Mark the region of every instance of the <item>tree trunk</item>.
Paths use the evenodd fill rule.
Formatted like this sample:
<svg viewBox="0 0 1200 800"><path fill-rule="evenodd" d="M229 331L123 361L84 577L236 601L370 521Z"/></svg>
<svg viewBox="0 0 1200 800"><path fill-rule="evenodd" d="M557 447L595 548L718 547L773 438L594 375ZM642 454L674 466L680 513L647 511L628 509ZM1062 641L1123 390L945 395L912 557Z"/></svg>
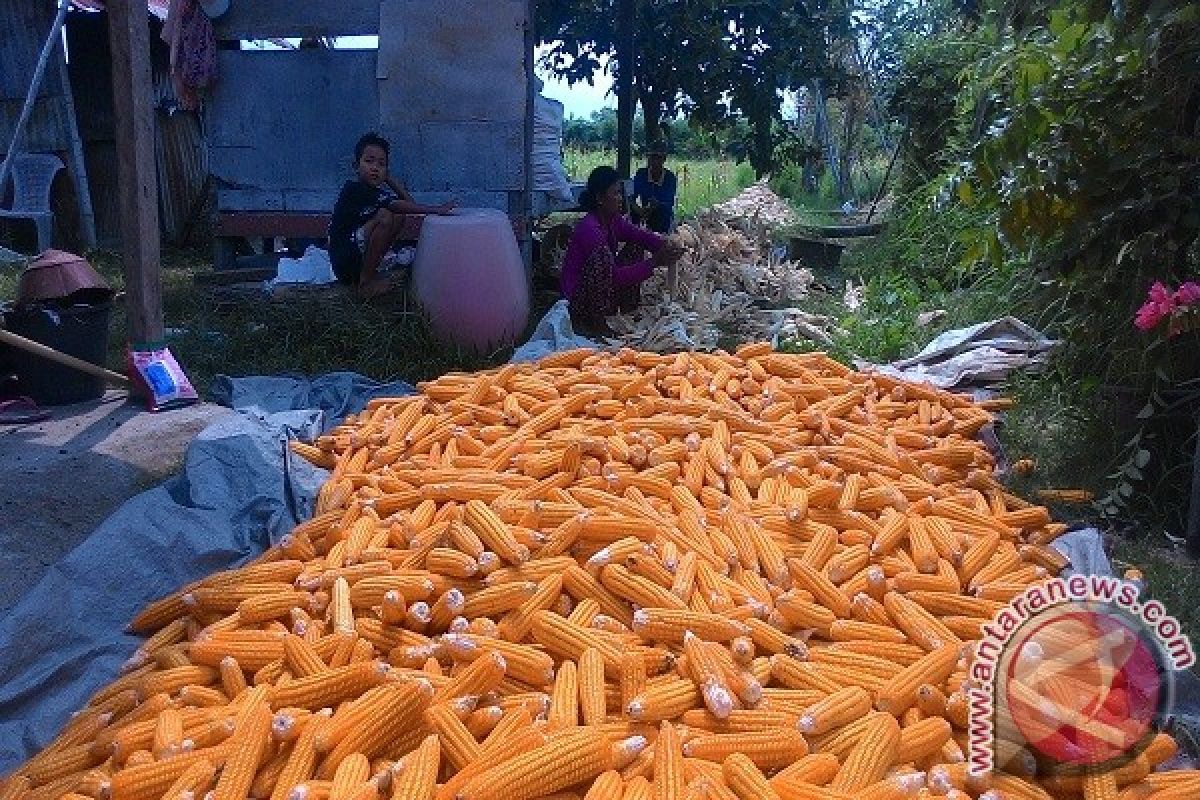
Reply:
<svg viewBox="0 0 1200 800"><path fill-rule="evenodd" d="M824 149L826 167L830 170L835 190L841 186L840 169L840 162L837 145L830 131L829 126L826 98L819 79L815 79L812 86L815 114L815 137Z"/></svg>
<svg viewBox="0 0 1200 800"><path fill-rule="evenodd" d="M756 178L760 180L771 173L773 169L773 144L771 134L771 117L765 114L761 114L753 120L753 144L751 150L751 164L755 171Z"/></svg>
<svg viewBox="0 0 1200 800"><path fill-rule="evenodd" d="M659 99L658 95L648 88L639 84L638 95L642 109L645 131L646 146L656 142L665 144L665 137L663 137L662 114L663 105Z"/></svg>
<svg viewBox="0 0 1200 800"><path fill-rule="evenodd" d="M636 0L621 0L618 4L618 17L616 21L618 67L617 78L617 98L618 102L617 127L617 168L620 175L627 179L631 174L631 152L634 111L635 16Z"/></svg>
<svg viewBox="0 0 1200 800"><path fill-rule="evenodd" d="M857 140L858 114L859 109L854 97L851 93L845 100L839 171L838 196L839 203L843 203L854 196L852 169L854 146Z"/></svg>

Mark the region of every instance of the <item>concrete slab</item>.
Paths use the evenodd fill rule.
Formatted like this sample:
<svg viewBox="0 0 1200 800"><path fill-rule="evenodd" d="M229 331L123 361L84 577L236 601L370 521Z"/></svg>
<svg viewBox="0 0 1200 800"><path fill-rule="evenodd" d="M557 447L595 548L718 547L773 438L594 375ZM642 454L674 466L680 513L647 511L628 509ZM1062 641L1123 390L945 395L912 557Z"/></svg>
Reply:
<svg viewBox="0 0 1200 800"><path fill-rule="evenodd" d="M147 413L142 406L129 403L124 393L110 392L101 401L52 408L53 418L41 423L0 427L0 612L9 608L40 578L47 568L65 555L126 499L162 481L178 471L189 443L201 430L222 417L236 413L222 406L203 404L157 413Z"/></svg>

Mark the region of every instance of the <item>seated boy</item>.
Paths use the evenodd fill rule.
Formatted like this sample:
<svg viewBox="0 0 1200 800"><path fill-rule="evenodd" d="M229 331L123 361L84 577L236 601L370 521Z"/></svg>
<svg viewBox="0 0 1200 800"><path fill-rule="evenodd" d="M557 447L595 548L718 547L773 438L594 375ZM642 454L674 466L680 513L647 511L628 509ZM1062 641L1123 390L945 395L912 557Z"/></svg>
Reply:
<svg viewBox="0 0 1200 800"><path fill-rule="evenodd" d="M335 204L329 228L329 252L334 272L342 283L356 286L363 297L373 297L388 291L388 281L377 273L384 255L399 241L402 234L402 215L450 214L455 207L452 202L437 206L419 205L388 172L390 148L388 141L377 134L369 133L361 137L355 146L354 165L357 176L344 185Z"/></svg>

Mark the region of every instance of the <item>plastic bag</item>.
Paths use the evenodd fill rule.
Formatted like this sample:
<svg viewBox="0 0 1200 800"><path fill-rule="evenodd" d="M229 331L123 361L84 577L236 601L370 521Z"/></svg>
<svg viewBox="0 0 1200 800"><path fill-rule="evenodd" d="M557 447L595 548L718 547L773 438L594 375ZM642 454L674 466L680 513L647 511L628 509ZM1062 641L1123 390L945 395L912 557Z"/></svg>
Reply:
<svg viewBox="0 0 1200 800"><path fill-rule="evenodd" d="M144 398L149 411L158 411L190 404L198 401L198 394L167 347L162 345L148 345L129 350L129 371L133 386L133 394Z"/></svg>

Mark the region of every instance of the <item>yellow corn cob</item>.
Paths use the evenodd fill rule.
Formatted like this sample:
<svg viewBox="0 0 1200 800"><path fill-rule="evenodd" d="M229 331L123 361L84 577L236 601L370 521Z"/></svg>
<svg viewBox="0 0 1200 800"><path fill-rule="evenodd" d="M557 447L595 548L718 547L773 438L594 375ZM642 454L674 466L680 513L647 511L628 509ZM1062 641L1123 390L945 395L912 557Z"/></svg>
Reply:
<svg viewBox="0 0 1200 800"><path fill-rule="evenodd" d="M354 697L384 682L387 675L386 665L374 662L364 662L325 670L319 673L295 679L283 686L274 688L270 693L271 708L297 707L315 710L325 707L330 707L347 698Z"/></svg>
<svg viewBox="0 0 1200 800"><path fill-rule="evenodd" d="M908 598L895 592L888 592L883 600L886 609L896 624L905 634L909 640L927 650L933 650L946 645L961 646L961 640L933 615Z"/></svg>
<svg viewBox="0 0 1200 800"><path fill-rule="evenodd" d="M880 689L876 701L876 707L893 715L901 714L915 703L918 689L925 684L937 685L945 681L956 665L959 657L958 648L953 645L946 645L930 652L919 660L906 667Z"/></svg>
<svg viewBox="0 0 1200 800"><path fill-rule="evenodd" d="M548 719L551 727L576 727L579 722L579 685L577 664L572 661L565 661L558 667L551 696L551 705Z"/></svg>
<svg viewBox="0 0 1200 800"><path fill-rule="evenodd" d="M690 631L702 639L710 641L729 641L740 636L749 635L750 631L743 623L713 614L705 614L678 609L660 608L642 608L634 616L632 629L646 639L682 644L685 631Z"/></svg>
<svg viewBox="0 0 1200 800"><path fill-rule="evenodd" d="M663 721L660 726L659 733L654 745L652 762L654 797L664 800L679 800L684 794L684 784L683 755L679 737L675 727L669 722Z"/></svg>
<svg viewBox="0 0 1200 800"><path fill-rule="evenodd" d="M885 713L876 713L871 715L862 736L846 758L831 784L832 788L850 791L862 789L883 778L888 768L895 762L900 738L900 729L894 717Z"/></svg>
<svg viewBox="0 0 1200 800"><path fill-rule="evenodd" d="M796 729L778 729L768 731L725 734L702 734L688 740L682 747L685 756L721 762L733 753L742 753L761 769L781 768L808 754L807 742Z"/></svg>
<svg viewBox="0 0 1200 800"><path fill-rule="evenodd" d="M436 786L441 760L441 747L438 735L431 735L424 738L418 748L405 759L405 767L393 790L392 796L394 800L432 800L436 795Z"/></svg>
<svg viewBox="0 0 1200 800"><path fill-rule="evenodd" d="M589 647L582 654L578 662L579 705L584 726L598 725L604 722L607 712L607 706L605 680L605 668L603 656L599 650Z"/></svg>
<svg viewBox="0 0 1200 800"><path fill-rule="evenodd" d="M349 800L369 780L371 773L370 763L364 755L356 753L342 761L333 775L329 792L329 800Z"/></svg>
<svg viewBox="0 0 1200 800"><path fill-rule="evenodd" d="M847 687L831 694L805 711L798 721L797 728L800 732L807 734L821 734L868 714L871 708L871 696L867 691L859 687Z"/></svg>
<svg viewBox="0 0 1200 800"><path fill-rule="evenodd" d="M778 793L788 795L790 787L796 784L804 784L812 786L822 786L829 783L839 771L840 763L835 755L824 753L816 753L807 755L781 770L771 777L770 782L772 786Z"/></svg>
<svg viewBox="0 0 1200 800"><path fill-rule="evenodd" d="M581 733L563 737L505 761L466 782L458 795L463 800L475 800L479 798L500 797L516 800L530 800L589 781L612 767L614 763L613 749L607 740L580 729Z"/></svg>
<svg viewBox="0 0 1200 800"><path fill-rule="evenodd" d="M424 679L412 682L380 687L369 703L355 709L358 724L346 732L336 743L326 756L318 771L318 777L330 780L341 761L352 754L361 753L370 758L383 754L400 733L410 729L428 705L433 695L433 688ZM363 704L361 699L355 705Z"/></svg>
<svg viewBox="0 0 1200 800"><path fill-rule="evenodd" d="M486 545L502 559L513 565L519 565L529 559L529 549L517 542L504 522L486 504L479 500L469 500L465 506L464 520Z"/></svg>
<svg viewBox="0 0 1200 800"><path fill-rule="evenodd" d="M766 777L750 758L741 753L734 753L725 759L723 766L724 779L727 785L741 798L763 800L780 800L780 796Z"/></svg>
<svg viewBox="0 0 1200 800"><path fill-rule="evenodd" d="M437 734L443 756L456 772L479 757L481 750L475 737L454 711L446 704L437 704L429 708L425 713L425 717L431 729Z"/></svg>

